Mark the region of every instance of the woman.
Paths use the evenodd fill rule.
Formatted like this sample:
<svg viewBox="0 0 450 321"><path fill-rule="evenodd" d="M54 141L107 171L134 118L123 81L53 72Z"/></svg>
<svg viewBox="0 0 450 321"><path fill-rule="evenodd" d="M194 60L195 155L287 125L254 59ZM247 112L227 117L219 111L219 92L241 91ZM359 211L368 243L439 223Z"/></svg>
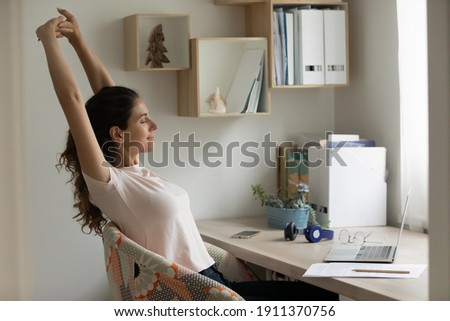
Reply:
<svg viewBox="0 0 450 321"><path fill-rule="evenodd" d="M306 299L314 300L336 298L328 293L317 292L318 296L313 296L316 289L298 282L256 282L230 283L213 267L214 261L209 255L197 229L190 208L189 198L186 192L176 185L139 165L139 153L152 152L154 145L154 134L158 127L149 116L148 108L135 91L115 85L110 75L101 62L90 49L81 33L75 17L67 10L57 9L62 16L51 19L36 30L37 35L43 45L51 78L60 104L70 127L66 149L61 155L59 164L71 172L71 179L75 186L76 207L80 211L76 217L83 227L100 235L103 227L108 220L113 221L127 236L143 246L169 259L223 283L229 286L248 299L265 292L263 299ZM85 104L76 80L63 56L57 38L66 37L76 52L84 68L94 94ZM276 283L278 291L273 289ZM306 291L307 296L300 295Z"/></svg>

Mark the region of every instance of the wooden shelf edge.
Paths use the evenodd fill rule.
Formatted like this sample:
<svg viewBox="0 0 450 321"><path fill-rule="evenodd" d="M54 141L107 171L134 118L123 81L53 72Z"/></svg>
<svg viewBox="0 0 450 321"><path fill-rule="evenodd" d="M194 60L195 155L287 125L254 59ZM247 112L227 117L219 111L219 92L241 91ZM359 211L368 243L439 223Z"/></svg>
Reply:
<svg viewBox="0 0 450 321"><path fill-rule="evenodd" d="M215 4L218 5L249 5L259 3L265 3L271 1L269 0L215 0Z"/></svg>
<svg viewBox="0 0 450 321"><path fill-rule="evenodd" d="M197 116L184 116L187 117L208 118L234 118L249 117L253 117L266 116L271 114L268 112L257 112L255 113L232 113L216 114L210 113L212 114L206 113L201 113Z"/></svg>
<svg viewBox="0 0 450 321"><path fill-rule="evenodd" d="M321 85L317 84L319 85L276 85L271 87L271 89L304 89L319 88L317 89L324 88L338 88L347 87L350 85L348 84L330 84L324 85L326 84Z"/></svg>
<svg viewBox="0 0 450 321"><path fill-rule="evenodd" d="M290 4L295 4L299 5L304 4L338 4L347 3L348 0L215 0L215 5L248 5L265 3L269 3L277 5Z"/></svg>
<svg viewBox="0 0 450 321"><path fill-rule="evenodd" d="M184 112L185 113L179 112L178 115L179 117L183 117L202 118L232 118L253 117L268 116L271 114L270 111L263 111L265 112L247 113L225 113L221 114L207 113L191 113L191 114Z"/></svg>
<svg viewBox="0 0 450 321"><path fill-rule="evenodd" d="M236 36L218 37L211 37L207 36L209 37L197 37L191 38L191 42L192 40L199 41L212 41L235 42L240 41L244 42L255 41L268 40L267 37L259 36L261 37L256 36L252 37Z"/></svg>
<svg viewBox="0 0 450 321"><path fill-rule="evenodd" d="M148 72L154 72L171 71L180 71L187 70L191 69L189 67L177 68L152 68L148 67L150 68L138 68L126 69L124 70L129 71Z"/></svg>
<svg viewBox="0 0 450 321"><path fill-rule="evenodd" d="M300 5L305 4L318 5L322 4L326 5L330 5L341 4L347 2L346 0L272 0L271 3L275 5L282 5L287 4L287 5L291 4Z"/></svg>

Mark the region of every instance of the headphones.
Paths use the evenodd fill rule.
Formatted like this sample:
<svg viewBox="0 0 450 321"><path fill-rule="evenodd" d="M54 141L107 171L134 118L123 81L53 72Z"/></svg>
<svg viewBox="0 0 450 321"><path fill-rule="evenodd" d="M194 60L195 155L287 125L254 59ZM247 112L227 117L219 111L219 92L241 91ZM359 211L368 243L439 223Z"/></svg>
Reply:
<svg viewBox="0 0 450 321"><path fill-rule="evenodd" d="M333 239L334 235L334 231L332 230L323 229L317 225L311 225L303 229L299 229L294 222L289 222L291 223L287 223L284 229L284 238L288 241L292 241L296 239L297 235L301 234L305 235L305 237L310 243L314 243L318 242L323 239Z"/></svg>

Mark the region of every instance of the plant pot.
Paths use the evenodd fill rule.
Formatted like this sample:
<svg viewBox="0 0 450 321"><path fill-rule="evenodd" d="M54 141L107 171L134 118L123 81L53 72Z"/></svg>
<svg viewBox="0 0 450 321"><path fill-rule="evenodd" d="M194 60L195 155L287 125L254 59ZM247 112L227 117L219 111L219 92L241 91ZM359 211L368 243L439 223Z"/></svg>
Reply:
<svg viewBox="0 0 450 321"><path fill-rule="evenodd" d="M280 229L284 229L287 223L294 222L298 228L306 228L308 223L309 215L310 211L309 207L302 208L298 209L287 209L277 208L266 206L265 208L267 220L269 227Z"/></svg>

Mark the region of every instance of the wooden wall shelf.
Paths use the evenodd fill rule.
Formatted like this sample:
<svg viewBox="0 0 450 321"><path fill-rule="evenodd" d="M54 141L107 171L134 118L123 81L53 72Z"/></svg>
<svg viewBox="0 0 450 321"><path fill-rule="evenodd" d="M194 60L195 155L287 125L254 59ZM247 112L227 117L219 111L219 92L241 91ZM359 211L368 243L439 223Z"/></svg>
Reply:
<svg viewBox="0 0 450 321"><path fill-rule="evenodd" d="M266 114L270 113L270 103L268 86L267 67L267 39L259 37L243 38L238 37L236 38L199 38L191 39L191 70L179 71L178 76L178 113L180 116L203 117L237 117ZM263 52L263 64L259 102L255 112L247 112L241 113L244 107L240 104L232 104L229 93L239 68L244 52L253 51ZM216 91L217 86L220 90L220 93L227 98L227 112L223 114L211 113L208 103L206 101L209 96ZM248 95L251 88L245 89L248 81L242 86L242 92L238 92L238 96Z"/></svg>
<svg viewBox="0 0 450 321"><path fill-rule="evenodd" d="M189 69L189 41L190 37L189 26L189 15L167 14L135 14L124 18L124 39L125 61L125 69L129 71L156 71L179 70ZM163 63L163 68L152 68L150 63L146 65L149 44L148 39L151 32L158 24L162 25L164 37L163 45L168 50L164 54L171 61L168 63Z"/></svg>

